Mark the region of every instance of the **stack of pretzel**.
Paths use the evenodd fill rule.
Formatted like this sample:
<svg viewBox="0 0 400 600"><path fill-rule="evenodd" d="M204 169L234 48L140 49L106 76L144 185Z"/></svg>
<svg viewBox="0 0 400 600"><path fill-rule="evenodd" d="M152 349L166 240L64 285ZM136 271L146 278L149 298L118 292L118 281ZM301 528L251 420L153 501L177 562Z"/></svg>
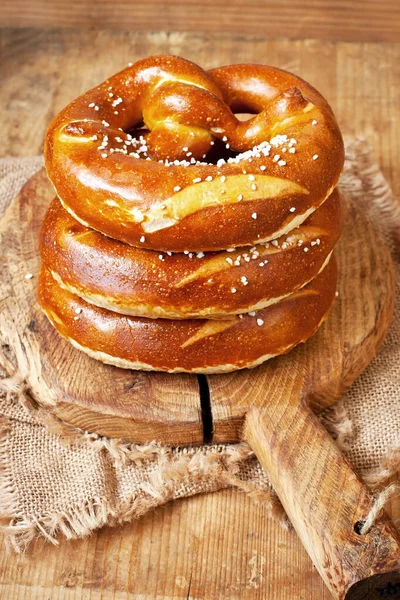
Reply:
<svg viewBox="0 0 400 600"><path fill-rule="evenodd" d="M171 56L156 56L137 62L72 102L54 119L47 133L45 149L46 168L57 194L45 217L41 232L42 269L39 280L39 303L55 328L77 348L106 363L133 369L214 373L255 366L272 357L285 353L314 334L326 317L336 294L337 270L332 251L343 229L343 202L336 187L344 160L343 141L330 106L312 86L293 74L265 65L234 65L206 71L184 59Z"/></svg>

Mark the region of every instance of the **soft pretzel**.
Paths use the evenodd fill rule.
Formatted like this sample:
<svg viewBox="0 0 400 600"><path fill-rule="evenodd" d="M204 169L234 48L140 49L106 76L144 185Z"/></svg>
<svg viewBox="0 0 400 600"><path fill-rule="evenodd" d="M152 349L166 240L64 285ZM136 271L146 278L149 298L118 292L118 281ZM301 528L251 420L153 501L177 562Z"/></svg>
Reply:
<svg viewBox="0 0 400 600"><path fill-rule="evenodd" d="M52 203L43 222L40 240L42 262L60 285L91 303L120 313L151 318L220 318L232 313L251 312L272 304L305 285L324 267L341 233L343 225L343 203L339 193L336 189L327 201L298 228L278 240L231 252L197 253L168 253L135 248L114 240L86 227L75 221L56 199Z"/></svg>
<svg viewBox="0 0 400 600"><path fill-rule="evenodd" d="M39 279L39 301L45 313L58 332L76 347L97 359L123 368L175 372L194 372L215 373L255 366L276 355L285 353L298 343L304 341L316 331L326 316L334 299L337 276L336 264L333 257L323 271L305 287L278 303L263 309L254 315L239 315L227 320L184 320L150 319L121 315L90 304L59 286L48 271L42 270Z"/></svg>
<svg viewBox="0 0 400 600"><path fill-rule="evenodd" d="M80 222L114 238L135 246L170 251L209 251L254 244L279 237L302 223L329 195L337 183L344 159L343 142L333 114L325 99L311 86L297 76L269 66L253 65L236 65L215 69L207 73L189 61L174 56L156 56L137 62L81 96L60 112L49 127L45 144L46 169L65 208ZM249 120L241 123L233 113L245 111L256 114Z"/></svg>

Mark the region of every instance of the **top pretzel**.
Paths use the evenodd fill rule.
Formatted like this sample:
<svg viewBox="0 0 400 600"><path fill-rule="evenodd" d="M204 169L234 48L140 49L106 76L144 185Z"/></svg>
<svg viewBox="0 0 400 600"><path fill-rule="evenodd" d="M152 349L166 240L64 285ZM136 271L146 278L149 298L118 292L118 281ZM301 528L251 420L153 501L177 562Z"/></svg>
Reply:
<svg viewBox="0 0 400 600"><path fill-rule="evenodd" d="M45 154L47 172L63 205L79 221L111 237L135 246L168 251L212 251L253 244L276 238L299 225L324 202L337 184L344 160L343 140L332 111L325 99L310 85L297 76L273 67L260 65L233 65L206 71L184 59L172 56L155 56L137 62L81 96L61 111L51 124L46 137ZM250 120L242 121L235 117L239 113L252 113Z"/></svg>

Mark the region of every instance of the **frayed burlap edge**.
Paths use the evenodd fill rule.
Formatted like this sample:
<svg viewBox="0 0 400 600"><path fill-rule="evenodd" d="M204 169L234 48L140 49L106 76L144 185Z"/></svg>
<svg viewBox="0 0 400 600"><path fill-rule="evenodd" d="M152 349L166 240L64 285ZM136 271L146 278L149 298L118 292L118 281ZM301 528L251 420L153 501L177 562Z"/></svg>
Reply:
<svg viewBox="0 0 400 600"><path fill-rule="evenodd" d="M395 197L376 160L373 151L364 138L358 138L346 141L346 165L340 181L341 188L356 197L362 197L367 193L369 198L374 198L369 207L370 213L375 225L382 233L393 256L398 257L400 240L400 203L399 198ZM400 476L400 434L396 445L389 448L378 467L363 475L363 479L371 489L377 489L383 487L391 478ZM391 484L392 493L388 496L386 489L381 492L382 497L387 497L386 502L396 491ZM378 495L377 503L381 502Z"/></svg>
<svg viewBox="0 0 400 600"><path fill-rule="evenodd" d="M0 468L2 472L0 492L4 523L0 527L5 536L6 548L22 554L36 537L41 537L58 546L57 537L61 534L68 539L84 537L104 525L113 526L120 525L142 516L152 509L162 505L182 495L176 493L176 487L185 487L185 481L190 480L192 486L207 477L209 491L233 486L244 492L256 502L264 506L269 514L285 528L289 526L285 513L272 488L262 489L251 483L240 478L240 465L254 454L247 444L205 446L197 448L188 447L183 449L164 447L155 443L140 445L101 437L94 434L83 433L67 443L78 444L89 444L99 452L109 452L119 468L130 461L140 467L147 461L157 459L157 468L147 481L142 482L138 491L116 506L112 506L107 500L96 496L79 505L69 507L62 513L43 514L40 518L33 515L22 514L19 509L9 461L8 445L11 422L3 417L0 421ZM15 389L15 377L11 383L7 379L2 381L18 403L24 393ZM24 399L24 409L31 401Z"/></svg>
<svg viewBox="0 0 400 600"><path fill-rule="evenodd" d="M372 201L369 207L369 214L378 230L383 234L384 238L394 257L398 257L399 253L400 233L400 199L395 197L376 160L373 151L364 138L358 138L346 141L346 162L340 183L341 188L355 197L361 197L366 194ZM363 474L363 479L370 489L375 491L375 502L366 518L360 533L365 535L370 530L374 522L378 518L386 504L395 496L400 495L400 486L398 482L400 475L400 435L396 443L390 449L389 447L379 466ZM398 481L389 483L393 479Z"/></svg>
<svg viewBox="0 0 400 600"><path fill-rule="evenodd" d="M339 183L340 188L353 196L361 198L365 195L374 199L368 208L374 221L374 226L383 232L392 252L396 251L395 245L400 239L400 200L395 197L389 184L382 172L372 149L364 138L356 138L345 141L346 156L345 167Z"/></svg>
<svg viewBox="0 0 400 600"><path fill-rule="evenodd" d="M119 439L113 439L80 430L63 422L47 410L38 406L32 399L25 379L17 374L0 380L0 390L22 406L27 414L34 416L36 426L45 426L49 433L56 434L62 443L69 446L88 445L97 452L107 452L118 469L130 462L140 467L147 461L157 460L157 469L148 482L143 482L139 493L133 494L128 500L113 507L105 498L94 497L79 505L70 507L62 513L44 514L40 517L20 513L9 465L8 443L10 423L6 418L0 426L0 465L3 472L0 494L4 524L0 524L0 528L4 534L7 549L22 554L36 537L42 537L57 546L60 533L68 539L84 537L104 525L115 526L139 518L151 510L176 498L176 486L184 486L187 479L193 484L207 478L209 491L233 487L245 493L256 503L264 507L268 516L279 522L283 528L288 529L290 524L282 506L272 487L264 489L240 477L240 467L243 462L253 456L253 452L246 443L228 445L176 448L162 446L154 442L144 445L139 445ZM348 444L353 429L341 402L323 413L321 420L343 450Z"/></svg>

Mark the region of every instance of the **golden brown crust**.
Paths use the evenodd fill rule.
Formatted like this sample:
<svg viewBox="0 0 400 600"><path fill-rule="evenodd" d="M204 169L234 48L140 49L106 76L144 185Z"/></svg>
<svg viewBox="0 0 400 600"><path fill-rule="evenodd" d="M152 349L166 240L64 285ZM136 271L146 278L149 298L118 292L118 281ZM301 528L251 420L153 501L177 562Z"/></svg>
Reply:
<svg viewBox="0 0 400 600"><path fill-rule="evenodd" d="M334 299L337 277L336 263L333 257L326 268L307 286L280 302L258 312L255 316L241 315L224 321L202 320L171 320L128 317L88 304L80 298L59 287L49 272L43 269L40 274L38 294L40 305L58 332L76 346L97 359L127 368L168 371L207 372L222 372L254 366L273 356L287 352L295 345L304 341L314 333L327 315Z"/></svg>
<svg viewBox="0 0 400 600"><path fill-rule="evenodd" d="M207 73L192 63L176 57L160 56L141 60L80 97L64 109L51 124L46 137L45 152L47 171L64 205L76 218L95 229L131 245L170 251L222 250L232 246L252 245L257 241L273 239L298 225L325 200L337 183L344 159L342 138L331 110L322 96L308 84L294 75L271 67L256 65L237 65L219 68ZM220 164L194 161L194 157L209 149L217 140L226 142L242 156ZM139 148L128 132L143 119L150 130L146 135L147 153ZM252 120L240 123L230 109L234 111L246 109L259 113ZM166 155L170 161L185 159L181 164L165 163ZM252 79L252 92L245 84ZM261 143L257 151L245 153ZM195 164L189 164L188 152Z"/></svg>
<svg viewBox="0 0 400 600"><path fill-rule="evenodd" d="M299 289L319 273L333 249L341 233L343 225L343 203L339 193L336 189L331 197L298 228L276 242L231 252L209 253L170 254L135 248L107 237L76 222L55 198L43 222L40 239L41 255L44 264L62 286L93 304L125 314L155 318L220 318L228 314L258 310Z"/></svg>

